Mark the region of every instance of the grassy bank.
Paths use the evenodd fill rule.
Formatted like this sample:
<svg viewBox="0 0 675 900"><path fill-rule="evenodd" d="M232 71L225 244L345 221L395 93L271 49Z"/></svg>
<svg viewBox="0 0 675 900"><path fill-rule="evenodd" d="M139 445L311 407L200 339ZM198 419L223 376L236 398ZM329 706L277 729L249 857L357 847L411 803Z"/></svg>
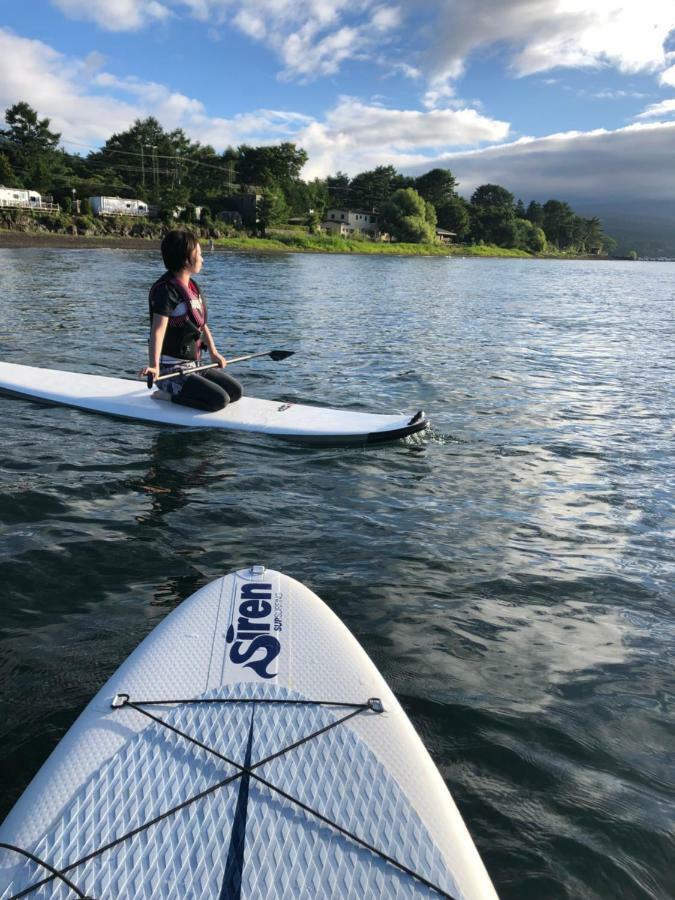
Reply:
<svg viewBox="0 0 675 900"><path fill-rule="evenodd" d="M216 230L176 223L176 227L192 228L199 233L204 247L212 239L216 249L245 252L291 252L443 257L554 258L569 259L580 258L574 255L550 251L536 255L523 250L492 245L450 245L435 243L378 243L362 238L344 238L328 235L310 235L303 229L271 229L267 237L254 237L242 232L223 235ZM99 220L81 217L34 218L25 212L18 221L12 221L4 210L5 215L0 217L0 247L104 247L126 249L151 249L158 248L165 227L158 223L124 218Z"/></svg>
<svg viewBox="0 0 675 900"><path fill-rule="evenodd" d="M257 251L339 253L377 255L438 256L483 256L518 257L528 258L532 255L520 250L500 248L495 246L459 246L434 243L377 243L362 239L348 239L332 236L295 233L279 233L263 238L242 236L214 239L214 244L217 248L247 251Z"/></svg>

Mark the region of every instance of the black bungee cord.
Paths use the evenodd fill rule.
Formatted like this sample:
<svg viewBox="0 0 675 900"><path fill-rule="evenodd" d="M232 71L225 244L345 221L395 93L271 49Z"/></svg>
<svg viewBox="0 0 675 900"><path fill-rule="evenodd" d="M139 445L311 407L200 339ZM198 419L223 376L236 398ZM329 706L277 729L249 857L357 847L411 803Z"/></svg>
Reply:
<svg viewBox="0 0 675 900"><path fill-rule="evenodd" d="M56 878L60 878L83 900L94 900L88 897L66 878L64 873L78 867L221 788L247 775L314 817L448 900L457 900L453 896L412 869L328 818L324 815L255 773L256 769L310 741L365 711L380 713L385 710L379 698L371 698L365 703L356 703L276 698L202 698L171 700L150 700L132 701L128 694L118 693L111 703L113 709L131 708L163 727L237 769L237 773L215 784L92 852L59 870L22 849L10 845L0 844L8 849L21 853L48 870L53 874L31 885L8 899L19 900ZM349 713L248 767L239 764L143 708L149 706L212 704L225 704L229 703L311 705L337 707L351 709Z"/></svg>

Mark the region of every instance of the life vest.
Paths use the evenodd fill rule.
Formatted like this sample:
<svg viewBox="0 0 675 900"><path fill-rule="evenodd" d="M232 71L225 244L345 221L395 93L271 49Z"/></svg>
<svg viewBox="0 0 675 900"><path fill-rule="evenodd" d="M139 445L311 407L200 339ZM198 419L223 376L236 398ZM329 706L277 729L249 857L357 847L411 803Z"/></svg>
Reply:
<svg viewBox="0 0 675 900"><path fill-rule="evenodd" d="M197 360L200 356L203 332L207 319L207 309L205 300L195 282L191 281L197 291L196 296L170 273L165 273L151 288L149 294L149 309L150 325L155 312L154 301L156 292L161 289L166 291L178 314L170 314L161 350L161 355L188 360ZM202 310L194 303L198 296L201 300Z"/></svg>

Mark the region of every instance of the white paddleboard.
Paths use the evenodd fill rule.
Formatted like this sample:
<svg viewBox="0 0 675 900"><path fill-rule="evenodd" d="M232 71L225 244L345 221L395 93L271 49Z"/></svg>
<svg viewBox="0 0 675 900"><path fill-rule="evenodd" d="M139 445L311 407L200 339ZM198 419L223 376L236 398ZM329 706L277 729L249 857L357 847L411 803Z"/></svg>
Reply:
<svg viewBox="0 0 675 900"><path fill-rule="evenodd" d="M80 894L98 900L214 898L306 898L413 898L448 896L463 900L497 898L476 849L441 776L392 692L354 637L320 599L300 583L277 572L257 567L228 575L205 586L173 611L139 646L84 710L28 787L0 829L0 841L25 851L0 849L0 897L6 900L33 886L27 897L68 899Z"/></svg>
<svg viewBox="0 0 675 900"><path fill-rule="evenodd" d="M220 411L209 413L154 399L143 382L0 362L0 390L25 397L110 415L170 425L264 433L282 438L317 444L350 444L382 442L404 437L426 428L428 423L422 411L412 415L381 415L244 397Z"/></svg>

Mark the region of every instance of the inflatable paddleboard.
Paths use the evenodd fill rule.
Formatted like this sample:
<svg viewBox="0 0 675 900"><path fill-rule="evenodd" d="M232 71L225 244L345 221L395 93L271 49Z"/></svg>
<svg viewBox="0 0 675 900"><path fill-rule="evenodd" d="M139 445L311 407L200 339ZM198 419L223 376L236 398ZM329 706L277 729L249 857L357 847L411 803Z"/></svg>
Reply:
<svg viewBox="0 0 675 900"><path fill-rule="evenodd" d="M380 415L245 397L220 411L208 413L171 403L156 400L143 382L0 362L0 390L24 397L106 414L160 424L264 433L282 438L317 444L352 444L381 442L401 438L423 430L428 423L422 410L413 415Z"/></svg>
<svg viewBox="0 0 675 900"><path fill-rule="evenodd" d="M460 900L495 900L496 895L476 849L440 775L394 695L354 637L321 600L303 585L277 572L254 566L207 584L170 614L138 647L89 704L42 767L0 829L0 897L69 898L83 896L99 900L267 898L456 898Z"/></svg>

